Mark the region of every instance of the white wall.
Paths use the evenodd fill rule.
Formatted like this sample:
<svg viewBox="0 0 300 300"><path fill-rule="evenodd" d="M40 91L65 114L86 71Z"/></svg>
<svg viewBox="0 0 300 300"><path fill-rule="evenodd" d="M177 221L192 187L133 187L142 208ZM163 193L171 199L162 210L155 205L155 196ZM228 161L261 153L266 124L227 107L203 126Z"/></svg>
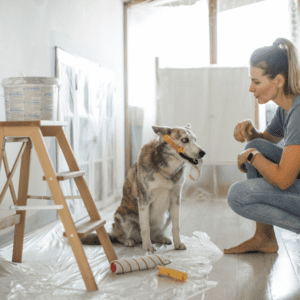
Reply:
<svg viewBox="0 0 300 300"><path fill-rule="evenodd" d="M93 61L113 70L117 78L118 128L120 135L117 139L117 148L120 155L118 179L118 186L122 186L125 172L124 167L124 73L123 6L123 2L118 0L18 0L0 0L0 83L3 78L20 76L21 71L25 76L55 77L55 46L58 46L66 51ZM47 195L47 184L41 180L43 173L34 150L32 154L29 194L36 195ZM8 145L9 163L11 169L19 148L15 145ZM0 121L5 121L4 97L0 96ZM12 205L9 190L1 204L5 205ZM2 165L0 180L0 189L4 185L6 178ZM19 171L17 171L13 182L16 190L18 183ZM0 211L0 219L14 212ZM40 205L41 201L29 200L31 205ZM13 228L0 231L0 237ZM33 216L37 212L27 212L27 218ZM0 88L0 94L4 89Z"/></svg>

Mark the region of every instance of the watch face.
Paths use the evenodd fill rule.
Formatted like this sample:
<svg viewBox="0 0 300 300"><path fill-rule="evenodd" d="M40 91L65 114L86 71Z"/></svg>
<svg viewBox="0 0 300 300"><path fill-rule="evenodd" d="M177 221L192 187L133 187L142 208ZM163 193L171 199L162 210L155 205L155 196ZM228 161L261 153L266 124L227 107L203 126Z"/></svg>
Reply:
<svg viewBox="0 0 300 300"><path fill-rule="evenodd" d="M250 153L247 158L248 162L250 162L251 161L253 157L253 153Z"/></svg>

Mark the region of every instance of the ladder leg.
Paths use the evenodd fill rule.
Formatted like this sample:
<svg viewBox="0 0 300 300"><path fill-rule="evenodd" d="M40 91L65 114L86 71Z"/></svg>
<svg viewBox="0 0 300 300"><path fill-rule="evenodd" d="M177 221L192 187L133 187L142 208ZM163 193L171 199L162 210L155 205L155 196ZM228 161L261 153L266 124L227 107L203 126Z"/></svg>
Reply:
<svg viewBox="0 0 300 300"><path fill-rule="evenodd" d="M1 172L1 166L3 157L4 145L5 147L4 142L5 144L4 139L4 135L2 130L1 129L0 127L0 174Z"/></svg>
<svg viewBox="0 0 300 300"><path fill-rule="evenodd" d="M44 142L43 137L39 128L33 128L30 133L30 137L31 137L39 159L46 178L55 203L57 205L62 205L65 207L58 211L62 222L65 228L69 242L71 246L78 265L87 289L90 290L98 290L97 286L89 264L80 240L77 233L74 223L68 208L56 176L46 148Z"/></svg>
<svg viewBox="0 0 300 300"><path fill-rule="evenodd" d="M91 219L92 220L99 220L101 219L97 208L95 204L89 189L82 175L81 177L74 178L74 179L83 201ZM65 158L70 169L70 171L78 171L80 170L76 161L72 150L68 142L62 127L57 131L56 137L58 141ZM105 227L104 226L96 230L99 239L109 261L117 260L117 256L115 252L111 242L107 234Z"/></svg>
<svg viewBox="0 0 300 300"><path fill-rule="evenodd" d="M11 186L13 176L16 170L21 157L22 157L23 151L25 147L25 143L23 143L23 144L16 159L13 167L7 178L7 180L2 191L0 195L0 205L4 198L4 196L9 186ZM6 158L4 154L3 157L4 160ZM2 153L3 155L5 151L2 151Z"/></svg>
<svg viewBox="0 0 300 300"><path fill-rule="evenodd" d="M8 161L5 149L2 151L3 157L3 162L7 178L9 178L10 174L11 173L9 168ZM14 205L17 205L17 199L13 184L12 180L9 185L10 190L13 202L14 202Z"/></svg>
<svg viewBox="0 0 300 300"><path fill-rule="evenodd" d="M22 206L26 206L27 204L28 187L29 181L30 166L31 152L31 148L32 144L31 141L28 141L24 152L22 156L19 183L18 196L17 205ZM23 248L24 234L26 214L26 211L17 211L17 214L20 214L20 223L15 226L14 240L13 253L12 261L21 263L22 259Z"/></svg>

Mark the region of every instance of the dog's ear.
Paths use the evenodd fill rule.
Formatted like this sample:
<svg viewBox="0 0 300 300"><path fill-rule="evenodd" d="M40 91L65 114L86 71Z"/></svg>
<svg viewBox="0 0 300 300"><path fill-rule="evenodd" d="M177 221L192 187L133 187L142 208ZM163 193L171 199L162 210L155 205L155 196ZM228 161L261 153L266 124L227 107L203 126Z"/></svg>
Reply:
<svg viewBox="0 0 300 300"><path fill-rule="evenodd" d="M191 124L189 122L185 127L185 128L190 130L191 128Z"/></svg>
<svg viewBox="0 0 300 300"><path fill-rule="evenodd" d="M171 134L171 128L167 127L157 126L152 126L153 131L158 135L164 137L162 136L169 135Z"/></svg>

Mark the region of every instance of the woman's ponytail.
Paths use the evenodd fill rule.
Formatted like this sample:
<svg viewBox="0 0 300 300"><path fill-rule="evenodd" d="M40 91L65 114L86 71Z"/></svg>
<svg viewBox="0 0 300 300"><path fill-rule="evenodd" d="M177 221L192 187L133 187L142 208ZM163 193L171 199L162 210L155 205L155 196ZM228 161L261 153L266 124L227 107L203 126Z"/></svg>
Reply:
<svg viewBox="0 0 300 300"><path fill-rule="evenodd" d="M257 67L263 69L263 75L268 77L269 79L273 79L279 74L283 75L285 79L284 91L287 95L291 94L300 95L300 69L297 49L293 43L287 39L283 38L279 38L274 41L272 46L260 48L254 51L250 59L250 63L252 67Z"/></svg>
<svg viewBox="0 0 300 300"><path fill-rule="evenodd" d="M290 41L287 39L282 38L278 38L274 43L279 43L279 47L284 47L285 50L286 48L288 59L288 85L286 86L286 90L287 94L300 94L300 68L299 64L298 51L294 44Z"/></svg>

